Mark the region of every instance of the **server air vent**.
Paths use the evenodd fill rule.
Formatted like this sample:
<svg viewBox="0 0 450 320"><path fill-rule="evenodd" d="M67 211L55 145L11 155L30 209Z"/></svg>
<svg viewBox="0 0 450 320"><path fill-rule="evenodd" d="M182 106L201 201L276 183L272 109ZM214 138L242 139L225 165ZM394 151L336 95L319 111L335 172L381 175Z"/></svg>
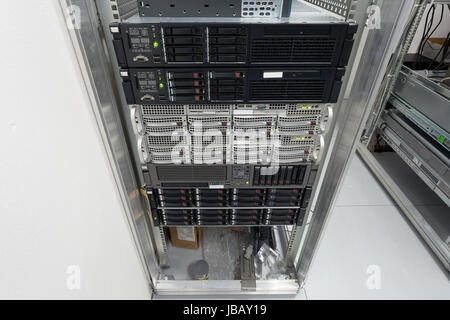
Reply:
<svg viewBox="0 0 450 320"><path fill-rule="evenodd" d="M336 40L334 39L316 37L300 38L283 38L280 37L276 38L253 39L252 43L251 50L251 57L253 62L284 62L328 64L332 63L335 52Z"/></svg>
<svg viewBox="0 0 450 320"><path fill-rule="evenodd" d="M290 101L294 100L309 101L322 101L324 98L325 89L326 85L326 81L322 80L306 80L284 79L268 79L264 80L254 80L249 82L249 101L272 101L270 100L278 101Z"/></svg>

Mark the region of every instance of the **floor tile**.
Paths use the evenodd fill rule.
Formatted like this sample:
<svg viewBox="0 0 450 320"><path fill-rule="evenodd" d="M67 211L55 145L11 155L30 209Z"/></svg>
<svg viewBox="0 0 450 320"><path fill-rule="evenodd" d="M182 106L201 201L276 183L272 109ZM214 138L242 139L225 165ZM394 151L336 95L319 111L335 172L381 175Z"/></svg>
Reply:
<svg viewBox="0 0 450 320"><path fill-rule="evenodd" d="M360 158L358 155L355 155L345 177L335 204L336 206L377 205L392 205L392 200Z"/></svg>
<svg viewBox="0 0 450 320"><path fill-rule="evenodd" d="M393 206L353 206L349 207L336 207L331 215L311 266L309 275L306 281L305 288L308 299L450 299L450 283L447 272L443 270L433 255L402 215L398 208ZM379 274L380 288L378 288L377 276Z"/></svg>

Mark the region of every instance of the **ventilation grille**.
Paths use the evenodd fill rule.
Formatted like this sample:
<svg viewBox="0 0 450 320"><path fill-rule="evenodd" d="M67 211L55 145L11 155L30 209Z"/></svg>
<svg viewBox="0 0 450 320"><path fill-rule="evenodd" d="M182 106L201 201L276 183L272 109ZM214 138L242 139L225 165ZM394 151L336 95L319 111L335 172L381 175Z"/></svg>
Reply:
<svg viewBox="0 0 450 320"><path fill-rule="evenodd" d="M298 146L284 145L286 146L278 146L275 151L276 152L281 153L279 154L283 153L287 154L288 153L297 153L302 154L309 153L311 150L311 146L306 146L302 145Z"/></svg>
<svg viewBox="0 0 450 320"><path fill-rule="evenodd" d="M281 145L295 145L312 146L316 143L313 137L296 136L286 135L280 135L280 139Z"/></svg>
<svg viewBox="0 0 450 320"><path fill-rule="evenodd" d="M183 116L168 116L150 117L144 116L144 120L145 120L147 126L165 126L182 127L185 121Z"/></svg>
<svg viewBox="0 0 450 320"><path fill-rule="evenodd" d="M323 101L326 81L320 80L311 80L307 81L303 80L287 80L256 80L250 81L249 99L254 101L259 100L294 100L317 101Z"/></svg>
<svg viewBox="0 0 450 320"><path fill-rule="evenodd" d="M283 117L279 117L278 121L278 125L289 126L296 126L308 124L312 124L313 125L319 123L321 119L321 115L314 115L310 116L299 116Z"/></svg>
<svg viewBox="0 0 450 320"><path fill-rule="evenodd" d="M318 128L314 125L300 125L296 126L279 126L278 129L281 135L282 134L290 134L294 135L307 134L314 134L318 133Z"/></svg>
<svg viewBox="0 0 450 320"><path fill-rule="evenodd" d="M301 155L295 154L278 154L274 156L276 157L279 163L286 163L305 162L311 162L310 155L306 154Z"/></svg>
<svg viewBox="0 0 450 320"><path fill-rule="evenodd" d="M318 6L326 10L339 15L346 18L349 13L352 0L304 0L310 3Z"/></svg>
<svg viewBox="0 0 450 320"><path fill-rule="evenodd" d="M166 146L166 147L170 146L174 147L175 146L180 146L185 145L187 144L187 140L185 136L148 136L148 144L154 146L154 145L159 146Z"/></svg>
<svg viewBox="0 0 450 320"><path fill-rule="evenodd" d="M195 125L201 126L203 128L209 128L226 127L230 124L231 120L231 117L227 116L212 116L208 117L198 116L191 116L188 118L188 122L190 126L195 127Z"/></svg>
<svg viewBox="0 0 450 320"><path fill-rule="evenodd" d="M110 0L113 17L116 20L120 20L120 19L124 20L138 13L138 5L136 0Z"/></svg>
<svg viewBox="0 0 450 320"><path fill-rule="evenodd" d="M251 56L253 62L310 62L331 63L334 55L336 40L334 39L308 38L266 38L264 39L254 39L252 42Z"/></svg>
<svg viewBox="0 0 450 320"><path fill-rule="evenodd" d="M185 107L182 105L143 105L142 108L142 112L144 116L151 115L184 115L185 113Z"/></svg>
<svg viewBox="0 0 450 320"><path fill-rule="evenodd" d="M164 181L175 181L180 182L185 181L189 182L194 181L222 181L226 180L227 176L226 167L222 166L203 166L199 167L193 166L194 167L165 166L157 167L157 172L159 180Z"/></svg>
<svg viewBox="0 0 450 320"><path fill-rule="evenodd" d="M207 113L222 114L231 114L231 105L227 104L225 105L217 104L214 104L210 105L189 105L187 106L188 114L191 115Z"/></svg>

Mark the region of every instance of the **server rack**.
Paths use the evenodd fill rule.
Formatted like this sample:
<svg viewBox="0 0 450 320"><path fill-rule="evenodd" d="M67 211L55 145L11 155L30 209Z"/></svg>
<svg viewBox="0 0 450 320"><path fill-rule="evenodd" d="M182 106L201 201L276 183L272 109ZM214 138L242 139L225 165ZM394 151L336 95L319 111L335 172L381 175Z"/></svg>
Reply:
<svg viewBox="0 0 450 320"><path fill-rule="evenodd" d="M402 25L398 17L406 17L412 8L411 2L384 3L380 6L381 17L389 22L382 31L365 26L370 1L348 2L343 10L329 12L302 2L295 2L290 17L274 21L247 21L242 18L223 19L222 23L250 23L294 24L299 23L336 25L354 23L361 26L354 36L355 46L349 57L350 64L342 79L339 98L315 101L309 98L280 101L230 101L227 97L223 103L212 101L202 104L197 102L129 104L122 86L128 75L122 72L128 68L119 69L116 57L118 40L111 35L111 23L121 22L120 17L115 17L109 4L99 1L94 4L88 1L61 1L62 13L66 13L67 5L77 5L81 10L81 28L69 28L86 87L92 99L93 107L123 202L151 288L155 294L198 294L203 293L236 294L295 294L303 285L312 256L356 141L367 106L373 91L379 87L379 66L385 66L389 57L388 51L381 55L375 53L374 49L391 45L391 34ZM279 246L288 267L283 280L257 280L242 273L240 279L195 280L173 279L164 270L170 263L164 223L170 220L176 225L214 223L216 227L225 224L263 227L274 224L270 229ZM268 145L265 150L279 155L281 170L275 173L271 172L271 165L263 162L269 152L254 157L251 144L234 144L206 166L196 164L195 146L187 145L181 156L192 163L181 163L174 175L171 167L164 163L166 149L154 149L148 138L165 139L164 129L148 124L159 117L154 114L146 119L146 112L159 112L163 117L170 116L169 123L180 123L175 118L181 114L187 117L181 120L181 140L192 141L196 136L189 136L189 117L210 121L211 114L198 114L200 104L202 111L215 107L214 115L222 117L217 126L221 138L227 137L227 131L251 125L262 126L270 137L273 130L280 136L299 137L293 145ZM254 163L241 165L234 148L244 148ZM309 121L294 114L286 115L290 109L296 112L312 111ZM186 216L172 220L169 210L187 210ZM194 173L209 177L215 175L217 180L191 181ZM280 77L280 67L268 71L269 76ZM286 206L272 205L279 197ZM203 23L215 23L206 17ZM263 237L262 229L251 229L260 231L258 237ZM183 177L182 186L175 180ZM206 72L211 72L210 66L204 66ZM253 65L247 65L247 69L255 70ZM173 204L173 192L178 198ZM198 201L205 201L206 205L198 205ZM183 189L186 196L178 197ZM204 167L213 171L204 173ZM261 179L263 168L266 177ZM211 200L215 205L209 208ZM304 145L309 147L307 154ZM217 232L225 230L222 226Z"/></svg>
<svg viewBox="0 0 450 320"><path fill-rule="evenodd" d="M450 1L437 1L433 3L425 1L418 5L415 14L411 16L399 42L392 62L385 74L383 87L371 109L358 149L359 153L402 210L405 215L430 247L446 269L450 271L450 218L449 214L450 198L450 160L449 147L450 89L444 81L436 81L433 75L436 71L436 65L445 65L445 53L441 63L433 63L432 58L422 56L420 48L415 55L407 54L420 22L425 16L426 5L442 6L442 10L446 11Z"/></svg>

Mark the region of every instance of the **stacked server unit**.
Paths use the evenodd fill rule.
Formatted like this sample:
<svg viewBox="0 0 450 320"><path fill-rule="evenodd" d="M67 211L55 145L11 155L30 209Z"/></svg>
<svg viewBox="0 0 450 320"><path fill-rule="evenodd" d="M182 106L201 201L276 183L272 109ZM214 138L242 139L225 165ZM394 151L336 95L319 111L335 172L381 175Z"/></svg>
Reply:
<svg viewBox="0 0 450 320"><path fill-rule="evenodd" d="M341 89L342 80L352 47L356 24L346 22L304 24L282 23L191 22L175 23L169 19L136 18L128 22L114 23L110 26L126 99L130 107L132 120L152 211L153 223L157 226L211 225L215 226L232 225L258 226L263 225L302 225L310 199L324 147L324 136Z"/></svg>

